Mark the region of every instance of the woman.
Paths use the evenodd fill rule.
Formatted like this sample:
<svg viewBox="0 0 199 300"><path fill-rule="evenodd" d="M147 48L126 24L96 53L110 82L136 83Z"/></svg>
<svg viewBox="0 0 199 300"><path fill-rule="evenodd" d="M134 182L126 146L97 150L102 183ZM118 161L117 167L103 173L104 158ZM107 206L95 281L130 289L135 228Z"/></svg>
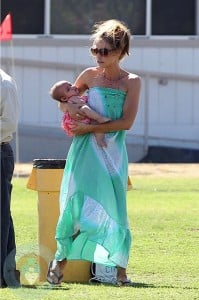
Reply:
<svg viewBox="0 0 199 300"><path fill-rule="evenodd" d="M86 260L110 266L117 266L117 275L118 285L131 285L132 281L127 278L126 269L128 262L131 243L131 235L128 224L126 204L126 185L128 173L128 161L125 143L125 131L130 129L135 119L138 108L139 97L141 82L139 76L128 72L120 67L120 62L129 53L130 31L123 23L117 20L109 20L104 22L96 24L92 37L93 43L91 49L91 53L96 60L97 66L86 69L80 74L75 83L80 92L84 93L88 89L88 104L99 113L111 119L111 121L103 124L81 124L81 111L74 105L61 103L60 106L63 112L69 111L72 116L79 120L72 126L72 131L75 135L67 157L60 193L60 215L56 230L57 250L54 260L50 263L46 280L53 284L61 283L63 269L68 259L75 259ZM106 148L98 146L93 133L105 133Z"/></svg>

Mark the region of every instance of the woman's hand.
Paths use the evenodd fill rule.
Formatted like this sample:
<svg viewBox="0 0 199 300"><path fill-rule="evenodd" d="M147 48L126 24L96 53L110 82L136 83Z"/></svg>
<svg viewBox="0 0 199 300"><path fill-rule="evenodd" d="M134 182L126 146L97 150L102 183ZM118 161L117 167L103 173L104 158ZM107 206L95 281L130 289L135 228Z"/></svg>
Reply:
<svg viewBox="0 0 199 300"><path fill-rule="evenodd" d="M92 132L92 126L94 126L90 124L86 124L81 122L75 121L73 125L71 125L71 130L74 135L83 135L87 133Z"/></svg>

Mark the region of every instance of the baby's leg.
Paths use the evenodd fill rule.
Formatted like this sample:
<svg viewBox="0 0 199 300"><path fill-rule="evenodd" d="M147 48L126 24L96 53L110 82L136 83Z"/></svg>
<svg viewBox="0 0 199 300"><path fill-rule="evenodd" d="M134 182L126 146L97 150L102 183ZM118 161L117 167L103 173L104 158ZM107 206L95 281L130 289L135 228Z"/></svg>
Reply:
<svg viewBox="0 0 199 300"><path fill-rule="evenodd" d="M103 116L98 113L90 108L88 105L83 105L80 109L82 110L87 117L93 120L95 120L99 123L105 123L111 120L112 119Z"/></svg>
<svg viewBox="0 0 199 300"><path fill-rule="evenodd" d="M107 145L104 139L104 133L96 133L94 134L97 142L98 146L103 147L107 147Z"/></svg>

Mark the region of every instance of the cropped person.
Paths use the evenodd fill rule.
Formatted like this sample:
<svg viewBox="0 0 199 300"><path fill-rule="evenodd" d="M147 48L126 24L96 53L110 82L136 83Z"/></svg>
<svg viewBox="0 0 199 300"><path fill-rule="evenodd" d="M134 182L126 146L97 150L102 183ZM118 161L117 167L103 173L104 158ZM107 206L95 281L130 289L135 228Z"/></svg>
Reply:
<svg viewBox="0 0 199 300"><path fill-rule="evenodd" d="M1 255L1 269L0 286L1 288L9 286L14 287L20 287L19 272L16 268L16 264L15 260L16 250L14 226L11 213L11 202L12 182L11 184L14 168L14 157L12 148L10 143L13 138L13 133L16 132L19 113L19 107L16 83L13 78L6 73L0 68L0 86L1 90L0 109L0 129L1 165L1 176L0 180L1 184Z"/></svg>

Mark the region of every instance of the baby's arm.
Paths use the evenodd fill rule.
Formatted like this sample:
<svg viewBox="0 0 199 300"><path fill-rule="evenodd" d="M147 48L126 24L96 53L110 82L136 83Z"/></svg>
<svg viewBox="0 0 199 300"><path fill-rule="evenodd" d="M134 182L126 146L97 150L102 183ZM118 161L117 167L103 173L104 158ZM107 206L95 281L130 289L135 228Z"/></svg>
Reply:
<svg viewBox="0 0 199 300"><path fill-rule="evenodd" d="M110 118L106 117L103 116L98 113L90 108L89 106L85 104L86 105L84 105L80 108L81 112L82 110L86 116L87 117L90 119L97 121L99 123L105 123L111 120Z"/></svg>
<svg viewBox="0 0 199 300"><path fill-rule="evenodd" d="M104 117L99 114L90 108L86 103L86 97L74 96L73 96L68 100L69 103L78 104L80 105L80 110L83 112L86 117L90 119L99 123L103 123L107 122L111 120L110 118ZM104 133L94 133L98 146L102 147L106 147L107 145L104 139Z"/></svg>
<svg viewBox="0 0 199 300"><path fill-rule="evenodd" d="M85 105L85 101L86 102L84 98L79 96L71 96L68 100L69 103L75 104L79 104L81 108L82 105Z"/></svg>
<svg viewBox="0 0 199 300"><path fill-rule="evenodd" d="M98 113L92 109L87 105L84 97L76 96L72 96L68 101L71 103L78 104L80 105L80 109L86 117L92 120L94 120L98 122L99 123L104 123L109 121L112 119L103 116Z"/></svg>

